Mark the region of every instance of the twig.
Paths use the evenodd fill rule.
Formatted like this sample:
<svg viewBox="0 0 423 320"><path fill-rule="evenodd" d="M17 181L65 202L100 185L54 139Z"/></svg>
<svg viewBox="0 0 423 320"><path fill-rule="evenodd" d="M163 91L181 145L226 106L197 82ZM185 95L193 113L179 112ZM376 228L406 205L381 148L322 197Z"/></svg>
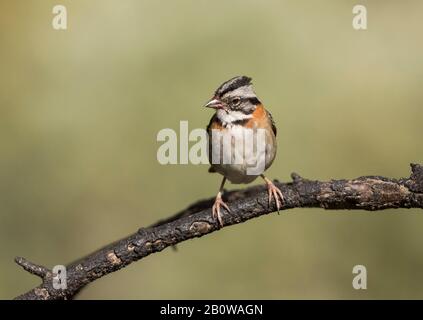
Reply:
<svg viewBox="0 0 423 320"><path fill-rule="evenodd" d="M41 278L41 279L45 279L49 273L50 271L46 268L42 266L37 265L29 261L22 257L17 257L16 256L15 261L18 265L22 266L24 270L28 271L28 272L37 276Z"/></svg>
<svg viewBox="0 0 423 320"><path fill-rule="evenodd" d="M26 270L43 278L43 283L37 287L21 295L16 299L71 299L83 288L88 284L103 276L120 269L140 259L186 240L196 237L200 237L215 231L219 230L219 224L212 218L210 208L215 198L211 198L195 203L184 210L147 228L142 228L133 234L96 251L67 266L67 289L53 289L48 269L32 264L22 258L17 258L16 262ZM374 176L361 177L351 180L333 180L325 182L307 180L296 174L292 174L293 183L275 183L282 190L284 197L283 210L298 207L320 207L326 209L357 209L373 211L391 208L423 208L423 166L412 163L412 174L409 178L397 179ZM223 196L233 212L222 216L225 227L276 211L275 205L268 206L267 193L264 186L254 186L246 189L228 192Z"/></svg>

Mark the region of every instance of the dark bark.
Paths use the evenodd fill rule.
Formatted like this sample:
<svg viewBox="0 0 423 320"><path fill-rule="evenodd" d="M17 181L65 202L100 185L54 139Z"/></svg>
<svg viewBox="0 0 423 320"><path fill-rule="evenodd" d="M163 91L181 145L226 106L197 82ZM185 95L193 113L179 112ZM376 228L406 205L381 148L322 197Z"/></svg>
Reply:
<svg viewBox="0 0 423 320"><path fill-rule="evenodd" d="M17 297L17 299L70 299L88 284L103 276L120 269L155 252L159 252L166 248L195 237L200 237L220 229L219 224L211 216L211 207L215 198L211 198L196 203L184 210L147 228L141 228L135 233L94 252L67 266L67 290L55 290L52 285L52 272L44 267L33 264L22 258L16 258L16 262L29 272L38 276L43 280L41 285ZM408 178L398 179L370 176L349 180L333 180L325 182L307 180L294 173L292 175L293 183L274 183L282 190L284 197L283 210L292 208L307 207L318 207L326 209L357 209L373 211L391 208L423 208L423 165L412 164L412 175ZM276 211L274 202L269 207L267 192L265 186L254 186L246 189L228 192L224 195L224 199L231 208L232 214L223 214L223 222L225 227Z"/></svg>

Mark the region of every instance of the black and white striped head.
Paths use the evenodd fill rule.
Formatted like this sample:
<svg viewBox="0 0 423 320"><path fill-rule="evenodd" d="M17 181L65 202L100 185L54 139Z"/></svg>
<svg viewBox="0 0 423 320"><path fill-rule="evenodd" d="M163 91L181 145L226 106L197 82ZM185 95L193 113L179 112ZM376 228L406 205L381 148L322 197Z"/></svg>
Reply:
<svg viewBox="0 0 423 320"><path fill-rule="evenodd" d="M225 122L231 122L250 118L257 106L260 102L253 89L251 81L252 79L246 76L238 76L227 81L220 85L215 92L213 98L204 106L216 109L217 114L220 119Z"/></svg>

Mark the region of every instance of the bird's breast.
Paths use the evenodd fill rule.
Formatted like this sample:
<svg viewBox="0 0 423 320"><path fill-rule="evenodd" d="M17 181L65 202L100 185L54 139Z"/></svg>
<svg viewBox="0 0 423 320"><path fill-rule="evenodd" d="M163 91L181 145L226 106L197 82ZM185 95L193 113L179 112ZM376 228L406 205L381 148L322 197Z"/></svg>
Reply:
<svg viewBox="0 0 423 320"><path fill-rule="evenodd" d="M248 183L252 181L271 165L276 154L276 142L274 134L269 128L260 125L261 123L257 121L248 120L248 122L241 125L211 126L209 134L209 160L213 168L218 172L225 176L233 183Z"/></svg>

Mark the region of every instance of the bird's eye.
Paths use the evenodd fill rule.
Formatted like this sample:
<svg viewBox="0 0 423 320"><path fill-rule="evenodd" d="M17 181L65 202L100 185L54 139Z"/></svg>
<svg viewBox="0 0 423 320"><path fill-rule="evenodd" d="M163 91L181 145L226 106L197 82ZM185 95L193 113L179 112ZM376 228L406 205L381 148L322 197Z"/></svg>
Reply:
<svg viewBox="0 0 423 320"><path fill-rule="evenodd" d="M233 105L238 105L240 103L241 99L238 97L236 97L232 99L231 102Z"/></svg>

